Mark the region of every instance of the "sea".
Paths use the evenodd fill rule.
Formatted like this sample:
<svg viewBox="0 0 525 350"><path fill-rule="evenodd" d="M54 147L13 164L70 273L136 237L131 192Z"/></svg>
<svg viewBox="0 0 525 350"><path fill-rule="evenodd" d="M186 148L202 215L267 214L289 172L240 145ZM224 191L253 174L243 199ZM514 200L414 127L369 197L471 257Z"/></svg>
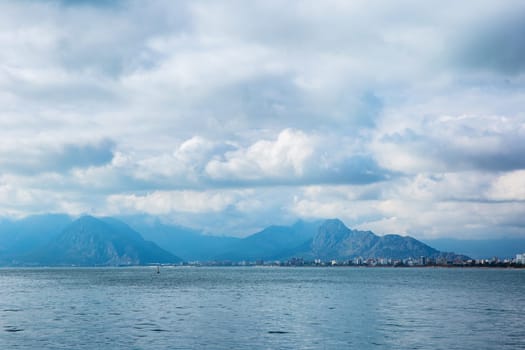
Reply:
<svg viewBox="0 0 525 350"><path fill-rule="evenodd" d="M85 268L0 268L0 349L233 349L500 349L525 349L525 269L440 268L262 267L160 267L160 274L155 267Z"/></svg>

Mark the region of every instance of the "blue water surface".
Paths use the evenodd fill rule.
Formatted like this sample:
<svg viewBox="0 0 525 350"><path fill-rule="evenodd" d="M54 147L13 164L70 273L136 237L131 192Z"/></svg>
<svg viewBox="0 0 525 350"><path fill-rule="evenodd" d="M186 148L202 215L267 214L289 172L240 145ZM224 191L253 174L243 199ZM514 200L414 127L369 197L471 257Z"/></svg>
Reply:
<svg viewBox="0 0 525 350"><path fill-rule="evenodd" d="M132 268L29 268L0 269L0 349L306 349L525 349L525 331L523 325L525 306L525 270L500 269L410 268L276 268L162 267L159 275L154 267Z"/></svg>

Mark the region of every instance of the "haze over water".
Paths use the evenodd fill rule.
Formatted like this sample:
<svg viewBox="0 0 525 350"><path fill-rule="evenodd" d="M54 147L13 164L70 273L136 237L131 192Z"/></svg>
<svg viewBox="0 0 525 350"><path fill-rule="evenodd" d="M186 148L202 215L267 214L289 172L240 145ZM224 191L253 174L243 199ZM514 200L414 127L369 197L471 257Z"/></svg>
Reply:
<svg viewBox="0 0 525 350"><path fill-rule="evenodd" d="M134 268L68 268L0 269L0 348L9 349L325 349L525 349L525 332L521 326L525 301L525 270L447 269L329 268L162 268L159 275L153 267Z"/></svg>

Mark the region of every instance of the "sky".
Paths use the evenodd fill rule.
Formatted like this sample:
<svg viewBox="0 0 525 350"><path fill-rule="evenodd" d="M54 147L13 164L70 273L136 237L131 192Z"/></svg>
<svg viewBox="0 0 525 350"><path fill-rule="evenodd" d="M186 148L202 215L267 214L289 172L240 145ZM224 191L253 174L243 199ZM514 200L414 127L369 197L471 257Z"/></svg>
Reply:
<svg viewBox="0 0 525 350"><path fill-rule="evenodd" d="M169 1L8 1L0 0L0 216L17 218L42 213L109 215L147 214L209 233L244 236L271 224L289 224L299 219L341 218L349 227L426 238L450 237L467 238L525 237L525 1L432 1L338 1Z"/></svg>

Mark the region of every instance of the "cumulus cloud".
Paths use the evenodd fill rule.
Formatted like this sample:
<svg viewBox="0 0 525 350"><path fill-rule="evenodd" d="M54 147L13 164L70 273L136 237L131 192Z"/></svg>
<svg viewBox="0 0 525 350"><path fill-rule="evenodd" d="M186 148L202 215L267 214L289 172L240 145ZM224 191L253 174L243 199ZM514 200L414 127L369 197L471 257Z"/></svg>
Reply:
<svg viewBox="0 0 525 350"><path fill-rule="evenodd" d="M131 160L133 168L129 175L146 181L155 182L165 181L172 182L174 187L192 185L198 185L201 180L203 169L206 163L216 152L220 152L224 147L199 136L196 136L182 142L172 153L164 153L159 155L149 156L141 159Z"/></svg>
<svg viewBox="0 0 525 350"><path fill-rule="evenodd" d="M206 166L206 171L212 178L221 179L241 179L253 180L277 177L302 176L304 172L305 164L313 154L314 150L313 146L315 141L302 132L290 130L284 130L278 136L275 142L263 140L255 143L247 148L231 152L225 155L225 161L213 160Z"/></svg>
<svg viewBox="0 0 525 350"><path fill-rule="evenodd" d="M521 201L525 201L525 170L516 170L518 171L509 172L497 177L493 182L488 190L488 197L492 199L498 200Z"/></svg>
<svg viewBox="0 0 525 350"><path fill-rule="evenodd" d="M206 172L212 179L220 182L292 184L339 183L367 183L386 180L392 173L378 166L373 159L352 149L352 144L345 139L337 140L331 140L325 135L310 135L298 130L286 129L281 131L275 140L260 140L247 147L226 153L223 158L211 160L206 167Z"/></svg>

